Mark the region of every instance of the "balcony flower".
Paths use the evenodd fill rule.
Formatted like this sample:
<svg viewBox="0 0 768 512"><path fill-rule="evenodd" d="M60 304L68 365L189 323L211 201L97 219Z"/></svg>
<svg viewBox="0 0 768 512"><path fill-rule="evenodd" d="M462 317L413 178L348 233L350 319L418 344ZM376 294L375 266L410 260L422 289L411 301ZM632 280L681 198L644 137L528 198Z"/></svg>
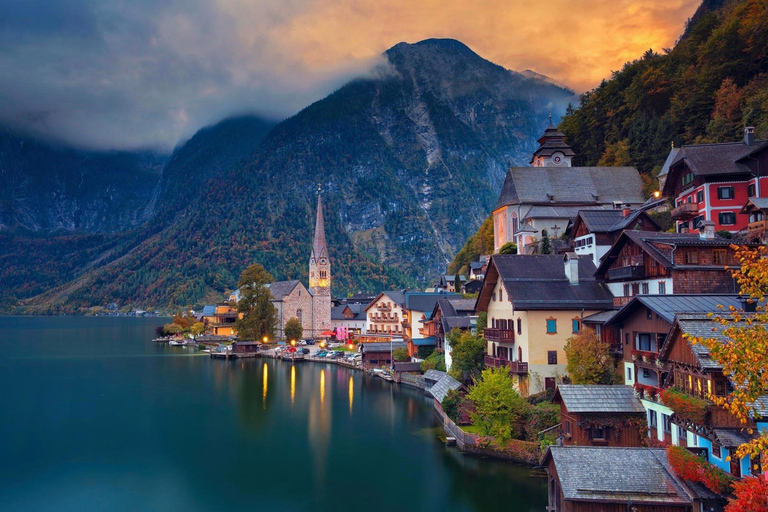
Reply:
<svg viewBox="0 0 768 512"><path fill-rule="evenodd" d="M695 397L675 388L669 388L662 391L661 396L661 400L663 404L672 409L676 416L681 419L690 421L695 424L702 424L706 421L707 415L710 409L710 402L701 398Z"/></svg>

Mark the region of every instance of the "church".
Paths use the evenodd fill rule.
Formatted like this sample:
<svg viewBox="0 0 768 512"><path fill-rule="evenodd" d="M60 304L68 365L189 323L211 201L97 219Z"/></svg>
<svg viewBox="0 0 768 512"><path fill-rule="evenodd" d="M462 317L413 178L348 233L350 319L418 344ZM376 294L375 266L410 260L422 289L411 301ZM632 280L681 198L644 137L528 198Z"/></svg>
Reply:
<svg viewBox="0 0 768 512"><path fill-rule="evenodd" d="M633 208L641 205L645 202L640 174L635 167L572 167L572 159L577 155L565 141L565 135L553 125L550 114L549 125L538 140L540 147L533 153L530 167L514 167L509 169L497 204L493 211L494 233L494 253L510 241L517 245L519 254L534 253L545 229L552 239L564 234L569 221L575 218L580 210L596 209Z"/></svg>
<svg viewBox="0 0 768 512"><path fill-rule="evenodd" d="M305 338L316 338L329 337L325 332L331 331L331 268L324 227L324 221L322 207L322 197L318 195L315 231L309 262L309 288L305 287L303 283L298 280L273 282L269 286L273 304L277 310L277 323L275 331L278 340L284 338L284 328L287 321L295 317L302 323Z"/></svg>

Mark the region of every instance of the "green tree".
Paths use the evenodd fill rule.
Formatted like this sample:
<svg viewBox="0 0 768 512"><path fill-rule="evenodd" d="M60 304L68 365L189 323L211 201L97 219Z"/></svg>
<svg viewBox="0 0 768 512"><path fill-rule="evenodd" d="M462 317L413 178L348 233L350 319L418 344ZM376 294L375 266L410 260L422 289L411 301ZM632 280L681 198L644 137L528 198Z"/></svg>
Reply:
<svg viewBox="0 0 768 512"><path fill-rule="evenodd" d="M542 233L542 238L540 242L539 250L539 254L545 255L548 254L552 254L552 248L551 241L548 234L547 230L543 229L541 233Z"/></svg>
<svg viewBox="0 0 768 512"><path fill-rule="evenodd" d="M484 330L487 326L487 312L483 311L478 314L476 329L477 333L482 336Z"/></svg>
<svg viewBox="0 0 768 512"><path fill-rule="evenodd" d="M409 356L407 348L401 347L393 351L393 357L395 361L400 362L405 362L410 361L410 356Z"/></svg>
<svg viewBox="0 0 768 512"><path fill-rule="evenodd" d="M165 324L163 328L164 332L168 335L175 335L181 333L183 329L181 326L176 323L167 323L169 324Z"/></svg>
<svg viewBox="0 0 768 512"><path fill-rule="evenodd" d="M195 322L191 327L191 332L193 336L197 336L203 333L205 329L204 323L200 322Z"/></svg>
<svg viewBox="0 0 768 512"><path fill-rule="evenodd" d="M458 390L450 389L446 395L441 405L446 414L454 423L458 424L460 419L460 411L459 406L463 398Z"/></svg>
<svg viewBox="0 0 768 512"><path fill-rule="evenodd" d="M458 329L454 329L447 335L451 350L452 365L449 374L456 379L463 382L473 379L482 372L484 365L484 359L486 347L486 342L482 337L475 335L468 331L463 332Z"/></svg>
<svg viewBox="0 0 768 512"><path fill-rule="evenodd" d="M517 254L517 245L513 242L506 242L499 250L499 254Z"/></svg>
<svg viewBox="0 0 768 512"><path fill-rule="evenodd" d="M567 339L564 349L567 360L566 370L574 384L614 384L619 383L619 377L616 370L616 364L609 351L610 347L609 343L601 340L592 329L584 328L577 334Z"/></svg>
<svg viewBox="0 0 768 512"><path fill-rule="evenodd" d="M521 431L520 424L527 414L528 404L513 388L513 382L506 368L489 368L484 370L476 384L470 388L467 398L475 404L475 410L470 414L474 424L478 426L481 435L493 436L500 445L504 445L507 441L520 435Z"/></svg>
<svg viewBox="0 0 768 512"><path fill-rule="evenodd" d="M267 284L273 281L273 277L264 268L261 264L254 263L243 271L238 282L238 286L241 295L238 304L238 310L244 316L235 323L239 338L259 340L266 336L270 339L274 339L274 328L277 318L277 312L271 301L271 295Z"/></svg>
<svg viewBox="0 0 768 512"><path fill-rule="evenodd" d="M284 329L284 333L286 340L298 340L302 338L303 332L303 327L299 319L295 317L291 317L286 323Z"/></svg>
<svg viewBox="0 0 768 512"><path fill-rule="evenodd" d="M461 283L460 274L457 272L454 276L454 291L457 293L461 293Z"/></svg>

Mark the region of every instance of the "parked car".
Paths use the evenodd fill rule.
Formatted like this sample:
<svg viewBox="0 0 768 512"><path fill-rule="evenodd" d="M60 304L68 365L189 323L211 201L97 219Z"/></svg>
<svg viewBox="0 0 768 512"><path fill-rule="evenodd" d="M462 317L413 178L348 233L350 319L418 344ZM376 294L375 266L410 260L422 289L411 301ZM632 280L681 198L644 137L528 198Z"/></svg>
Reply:
<svg viewBox="0 0 768 512"><path fill-rule="evenodd" d="M301 348L301 353L305 354L309 354L310 352L311 351L307 348Z"/></svg>
<svg viewBox="0 0 768 512"><path fill-rule="evenodd" d="M303 340L306 344L307 345L313 345L315 344L315 340L311 339L305 339L307 340Z"/></svg>

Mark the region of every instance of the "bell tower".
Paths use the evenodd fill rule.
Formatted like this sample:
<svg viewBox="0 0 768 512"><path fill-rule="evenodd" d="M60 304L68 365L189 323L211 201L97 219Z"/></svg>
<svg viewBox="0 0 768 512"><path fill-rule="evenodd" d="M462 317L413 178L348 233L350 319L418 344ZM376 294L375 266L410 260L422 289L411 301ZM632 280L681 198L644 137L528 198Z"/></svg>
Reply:
<svg viewBox="0 0 768 512"><path fill-rule="evenodd" d="M565 135L556 128L552 122L552 115L550 111L549 118L549 124L544 133L538 140L540 147L534 152L530 164L535 167L571 167L571 161L575 154L571 147L565 142Z"/></svg>
<svg viewBox="0 0 768 512"><path fill-rule="evenodd" d="M322 197L318 190L318 197L315 232L309 263L309 289L313 296L313 336L319 336L322 332L331 330L331 271L330 262L325 235L322 205Z"/></svg>

